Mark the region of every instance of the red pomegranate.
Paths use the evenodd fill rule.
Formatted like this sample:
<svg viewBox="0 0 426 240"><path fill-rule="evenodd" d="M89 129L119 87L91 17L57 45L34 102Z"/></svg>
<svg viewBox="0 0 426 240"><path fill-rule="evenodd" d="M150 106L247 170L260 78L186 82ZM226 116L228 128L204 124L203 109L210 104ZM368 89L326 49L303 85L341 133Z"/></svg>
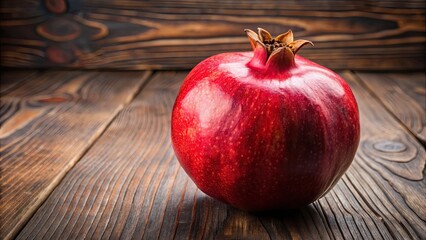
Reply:
<svg viewBox="0 0 426 240"><path fill-rule="evenodd" d="M293 33L289 31L274 38L266 30L259 28L258 34L250 30L246 31L254 52L236 52L219 54L208 58L200 63L188 74L181 87L172 111L171 134L173 146L177 157L182 167L200 189L209 196L241 209L252 211L295 208L309 204L326 194L337 182L351 164L358 146L360 134L359 115L356 101L347 83L334 72L295 54L301 47L312 42L305 40L293 40Z"/></svg>

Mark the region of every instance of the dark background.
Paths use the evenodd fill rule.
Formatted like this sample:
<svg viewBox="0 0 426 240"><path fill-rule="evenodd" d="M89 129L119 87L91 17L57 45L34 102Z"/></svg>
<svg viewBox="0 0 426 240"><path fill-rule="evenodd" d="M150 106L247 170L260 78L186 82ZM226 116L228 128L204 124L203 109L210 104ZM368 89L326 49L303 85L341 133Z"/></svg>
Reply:
<svg viewBox="0 0 426 240"><path fill-rule="evenodd" d="M1 2L1 66L6 67L35 68L57 67L63 68L105 69L189 69L204 58L220 52L250 50L249 43L243 31L246 28L254 29L262 27L277 35L291 29L295 32L295 37L311 40L315 43L315 47L305 47L300 54L323 65L335 69L372 70L425 70L425 0L393 1L340 1L332 0L310 1L228 1L222 0L188 1L92 0L15 0Z"/></svg>

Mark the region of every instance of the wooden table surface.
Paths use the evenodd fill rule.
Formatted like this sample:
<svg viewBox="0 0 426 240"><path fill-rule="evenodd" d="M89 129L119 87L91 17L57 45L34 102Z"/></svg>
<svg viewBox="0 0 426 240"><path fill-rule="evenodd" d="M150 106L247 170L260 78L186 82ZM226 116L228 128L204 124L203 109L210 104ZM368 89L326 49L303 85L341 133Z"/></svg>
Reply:
<svg viewBox="0 0 426 240"><path fill-rule="evenodd" d="M354 90L360 108L362 135L357 155L350 168L336 186L323 198L306 207L289 212L251 213L238 210L210 198L198 190L179 165L171 148L170 133L170 113L178 90L187 72L162 71L156 72L138 71L134 72L82 71L31 71L16 70L1 72L0 138L1 142L0 177L0 239L97 239L101 238L122 239L331 239L426 239L425 161L426 129L426 82L424 73L364 73L348 71L340 72Z"/></svg>

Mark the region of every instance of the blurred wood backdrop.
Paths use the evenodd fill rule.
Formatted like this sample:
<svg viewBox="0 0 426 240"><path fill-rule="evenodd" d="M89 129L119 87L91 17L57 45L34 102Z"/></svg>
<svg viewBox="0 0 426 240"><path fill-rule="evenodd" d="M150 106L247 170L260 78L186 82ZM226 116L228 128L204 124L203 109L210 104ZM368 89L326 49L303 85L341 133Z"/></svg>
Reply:
<svg viewBox="0 0 426 240"><path fill-rule="evenodd" d="M276 1L272 0L258 1L217 0L195 1L189 0L181 1L159 0L152 1L124 0L1 0L1 66L6 67L35 68L60 67L86 69L185 69L190 68L203 59L219 52L249 50L249 43L242 29L263 27L275 35L293 29L296 37L312 40L316 47L305 47L300 54L328 67L336 69L393 70L425 69L425 0L389 0L385 1L365 0L340 1L334 0L308 1Z"/></svg>

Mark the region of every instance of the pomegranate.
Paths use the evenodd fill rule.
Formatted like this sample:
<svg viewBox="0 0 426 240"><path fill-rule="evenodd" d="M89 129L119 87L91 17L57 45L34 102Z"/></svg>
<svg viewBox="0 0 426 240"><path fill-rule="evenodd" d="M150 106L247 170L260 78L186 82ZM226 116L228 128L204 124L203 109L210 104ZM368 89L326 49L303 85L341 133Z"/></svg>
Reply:
<svg viewBox="0 0 426 240"><path fill-rule="evenodd" d="M311 203L326 194L336 183L348 168L353 160L359 141L360 134L359 115L356 101L347 83L334 72L296 54L302 46L313 43L306 40L293 40L293 34L291 30L274 38L266 30L259 28L257 33L250 30L245 30L253 48L253 52L236 52L219 54L206 59L193 68L184 81L175 102L172 113L171 134L174 151L182 167L200 189L209 196L229 204L237 208L250 211L297 208Z"/></svg>

